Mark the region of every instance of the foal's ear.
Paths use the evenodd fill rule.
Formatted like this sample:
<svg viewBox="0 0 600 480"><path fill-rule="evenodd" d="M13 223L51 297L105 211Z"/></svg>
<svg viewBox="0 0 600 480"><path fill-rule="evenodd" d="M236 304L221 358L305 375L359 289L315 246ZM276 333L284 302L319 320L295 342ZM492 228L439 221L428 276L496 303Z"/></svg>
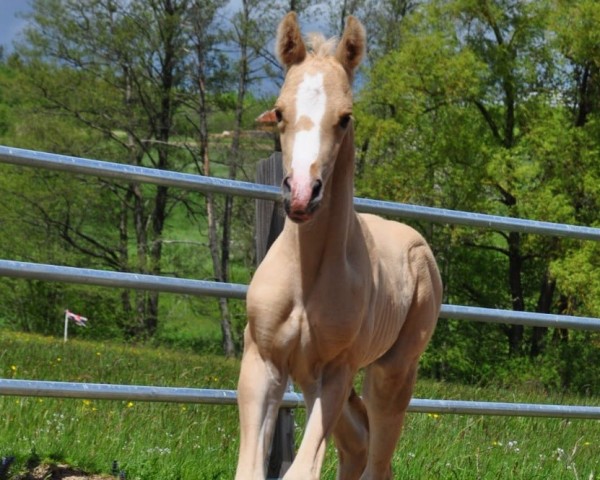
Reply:
<svg viewBox="0 0 600 480"><path fill-rule="evenodd" d="M366 32L364 27L360 21L353 16L348 16L345 28L341 39L336 50L335 56L344 67L351 79L355 69L360 63L364 56L366 48Z"/></svg>
<svg viewBox="0 0 600 480"><path fill-rule="evenodd" d="M303 61L306 56L306 48L300 30L295 12L289 12L284 18L279 25L277 33L277 55L281 63L287 68L295 64Z"/></svg>

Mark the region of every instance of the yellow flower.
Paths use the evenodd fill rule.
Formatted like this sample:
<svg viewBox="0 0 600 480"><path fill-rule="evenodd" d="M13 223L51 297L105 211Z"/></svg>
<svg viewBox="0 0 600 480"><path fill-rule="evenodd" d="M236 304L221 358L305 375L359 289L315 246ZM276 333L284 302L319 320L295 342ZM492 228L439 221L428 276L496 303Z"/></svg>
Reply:
<svg viewBox="0 0 600 480"><path fill-rule="evenodd" d="M12 372L16 372L17 371L17 367L15 365L11 365L10 370L11 368Z"/></svg>
<svg viewBox="0 0 600 480"><path fill-rule="evenodd" d="M93 401L86 399L82 401L84 406L88 407L93 403L91 402Z"/></svg>
<svg viewBox="0 0 600 480"><path fill-rule="evenodd" d="M134 404L131 400L130 402L128 402L126 406L128 407L126 408L131 408L135 405Z"/></svg>
<svg viewBox="0 0 600 480"><path fill-rule="evenodd" d="M430 413L429 412L428 417L436 420L440 418L440 415L435 413Z"/></svg>

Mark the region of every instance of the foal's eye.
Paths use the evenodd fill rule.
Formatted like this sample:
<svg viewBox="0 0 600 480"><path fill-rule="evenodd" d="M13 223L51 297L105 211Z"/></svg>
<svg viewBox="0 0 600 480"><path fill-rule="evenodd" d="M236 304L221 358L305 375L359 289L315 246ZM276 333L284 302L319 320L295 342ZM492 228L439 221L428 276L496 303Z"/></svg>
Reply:
<svg viewBox="0 0 600 480"><path fill-rule="evenodd" d="M279 108L275 108L274 111L277 122L277 123L281 123L283 120L283 116L281 111Z"/></svg>
<svg viewBox="0 0 600 480"><path fill-rule="evenodd" d="M350 122L352 117L351 118L351 114L345 114L341 116L339 121L339 125L342 129L346 129Z"/></svg>

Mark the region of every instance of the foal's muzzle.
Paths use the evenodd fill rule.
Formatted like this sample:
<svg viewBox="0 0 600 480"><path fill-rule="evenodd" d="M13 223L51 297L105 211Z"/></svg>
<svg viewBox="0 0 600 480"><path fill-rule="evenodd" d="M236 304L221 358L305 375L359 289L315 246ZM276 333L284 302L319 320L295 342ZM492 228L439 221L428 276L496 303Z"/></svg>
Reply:
<svg viewBox="0 0 600 480"><path fill-rule="evenodd" d="M282 192L285 212L291 220L297 223L302 223L311 219L321 203L323 196L323 185L322 180L318 179L314 180L310 185L304 185L298 182L294 182L290 176L286 176L283 181L282 186Z"/></svg>

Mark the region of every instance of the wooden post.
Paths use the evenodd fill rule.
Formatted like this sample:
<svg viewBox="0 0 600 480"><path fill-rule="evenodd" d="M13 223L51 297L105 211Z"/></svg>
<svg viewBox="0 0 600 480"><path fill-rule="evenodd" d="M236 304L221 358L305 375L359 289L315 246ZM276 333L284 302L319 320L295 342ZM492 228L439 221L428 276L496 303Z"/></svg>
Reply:
<svg viewBox="0 0 600 480"><path fill-rule="evenodd" d="M292 409L282 408L279 412L267 467L267 479L277 479L283 477L294 459L295 446L294 437L294 421ZM282 230L285 219L281 204L266 200L256 200L256 256L257 264L263 260L269 248ZM280 185L283 178L283 170L280 152L275 152L270 158L260 161L257 167L257 183L269 185ZM287 389L293 389L290 381Z"/></svg>
<svg viewBox="0 0 600 480"><path fill-rule="evenodd" d="M272 201L260 199L256 201L256 257L257 265L263 260L268 250L283 228L285 218L281 205ZM256 180L258 184L280 186L283 179L283 168L280 152L275 152L267 159L260 161L257 167L257 171Z"/></svg>

